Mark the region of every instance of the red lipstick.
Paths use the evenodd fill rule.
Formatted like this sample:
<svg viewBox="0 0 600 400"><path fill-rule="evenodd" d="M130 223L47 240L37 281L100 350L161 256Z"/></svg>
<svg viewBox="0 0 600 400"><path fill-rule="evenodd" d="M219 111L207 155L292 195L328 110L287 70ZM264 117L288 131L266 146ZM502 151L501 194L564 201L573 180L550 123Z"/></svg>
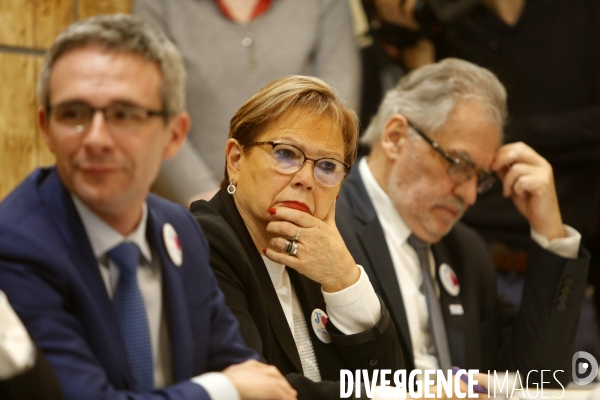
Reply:
<svg viewBox="0 0 600 400"><path fill-rule="evenodd" d="M283 205L289 208L295 209L311 214L310 208L304 203L303 202L295 201L286 201L282 202Z"/></svg>

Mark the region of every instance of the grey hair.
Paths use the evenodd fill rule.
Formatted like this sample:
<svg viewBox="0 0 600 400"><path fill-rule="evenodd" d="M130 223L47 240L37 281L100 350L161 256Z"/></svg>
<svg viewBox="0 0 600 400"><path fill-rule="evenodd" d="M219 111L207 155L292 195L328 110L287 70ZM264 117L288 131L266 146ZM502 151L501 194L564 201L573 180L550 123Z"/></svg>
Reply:
<svg viewBox="0 0 600 400"><path fill-rule="evenodd" d="M507 117L506 90L495 75L490 71L463 60L448 58L434 64L427 65L411 72L402 78L395 88L388 91L377 113L373 118L361 139L361 143L368 145L372 147L379 142L388 120L395 114L401 114L424 131L428 133L435 131L444 123L458 101L473 101L485 107L494 121L498 124L501 132Z"/></svg>
<svg viewBox="0 0 600 400"><path fill-rule="evenodd" d="M59 34L47 52L40 73L37 90L39 105L45 108L50 107L50 77L52 68L59 58L70 51L76 49L96 45L109 51L133 53L138 54L147 60L157 63L162 74L161 98L163 107L169 118L185 110L185 70L182 57L175 45L156 26L138 17L126 14L115 14L113 15L101 15L78 21L69 26Z"/></svg>

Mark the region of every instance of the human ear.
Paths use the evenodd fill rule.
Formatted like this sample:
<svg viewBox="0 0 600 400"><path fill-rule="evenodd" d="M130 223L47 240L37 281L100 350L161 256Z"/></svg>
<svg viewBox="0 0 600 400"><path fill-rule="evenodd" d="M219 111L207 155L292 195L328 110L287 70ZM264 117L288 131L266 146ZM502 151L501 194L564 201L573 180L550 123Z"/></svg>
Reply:
<svg viewBox="0 0 600 400"><path fill-rule="evenodd" d="M43 138L47 145L50 151L54 154L56 154L53 141L50 134L49 129L49 115L44 107L39 107L38 112L38 121Z"/></svg>
<svg viewBox="0 0 600 400"><path fill-rule="evenodd" d="M230 180L236 180L239 175L241 169L242 147L236 139L230 138L227 142L225 148L226 162L226 166L228 174Z"/></svg>
<svg viewBox="0 0 600 400"><path fill-rule="evenodd" d="M381 146L384 153L390 160L395 160L408 139L408 129L409 127L407 119L401 114L394 114L387 122L381 137Z"/></svg>
<svg viewBox="0 0 600 400"><path fill-rule="evenodd" d="M191 119L188 113L182 112L171 118L168 123L167 128L169 136L163 153L163 158L167 159L175 156L185 141L191 125Z"/></svg>

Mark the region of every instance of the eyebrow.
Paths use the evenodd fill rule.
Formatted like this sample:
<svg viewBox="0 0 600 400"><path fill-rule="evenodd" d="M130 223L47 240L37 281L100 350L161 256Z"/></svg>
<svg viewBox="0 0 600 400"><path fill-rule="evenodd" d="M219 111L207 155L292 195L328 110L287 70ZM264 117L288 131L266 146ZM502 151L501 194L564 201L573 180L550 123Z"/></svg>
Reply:
<svg viewBox="0 0 600 400"><path fill-rule="evenodd" d="M298 141L294 138L288 136L284 136L277 139L272 139L271 141L295 146L301 149L303 152L308 153L303 144ZM328 154L321 152L316 152L319 154L316 158L330 158L338 160L344 161L344 155L333 152L333 153Z"/></svg>
<svg viewBox="0 0 600 400"><path fill-rule="evenodd" d="M449 153L451 154L453 153L460 157L465 161L469 163L475 168L479 171L488 172L492 172L490 168L480 168L472 159L469 154L463 151L455 150L450 150Z"/></svg>

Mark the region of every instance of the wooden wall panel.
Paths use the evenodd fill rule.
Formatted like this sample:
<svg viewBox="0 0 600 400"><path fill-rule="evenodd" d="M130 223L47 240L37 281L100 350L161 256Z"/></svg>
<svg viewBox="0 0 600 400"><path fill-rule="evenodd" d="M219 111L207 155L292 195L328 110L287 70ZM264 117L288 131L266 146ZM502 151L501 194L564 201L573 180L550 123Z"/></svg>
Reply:
<svg viewBox="0 0 600 400"><path fill-rule="evenodd" d="M0 0L0 44L25 49L18 54L0 50L0 80L2 84L0 94L0 201L36 167L53 164L54 157L47 148L37 124L36 82L42 60L41 56L32 55L27 49L44 49L48 47L60 31L73 22L74 18L86 18L93 15L123 12L130 12L133 0Z"/></svg>
<svg viewBox="0 0 600 400"><path fill-rule="evenodd" d="M10 82L9 86L4 84L0 98L0 172L0 198L4 197L36 167L36 123L33 117L36 109L34 75L35 77L35 56L0 53L0 74L5 82Z"/></svg>
<svg viewBox="0 0 600 400"><path fill-rule="evenodd" d="M37 101L36 106L33 110L31 118L35 121L36 131L35 143L36 163L37 166L46 166L51 165L55 163L55 158L48 148L42 136L41 131L37 122ZM37 78L43 62L43 57L35 57L35 83L37 86Z"/></svg>
<svg viewBox="0 0 600 400"><path fill-rule="evenodd" d="M30 47L34 45L34 0L0 0L0 44L4 45Z"/></svg>
<svg viewBox="0 0 600 400"><path fill-rule="evenodd" d="M101 14L124 13L130 13L132 0L78 0L79 18L86 18L94 15Z"/></svg>
<svg viewBox="0 0 600 400"><path fill-rule="evenodd" d="M55 38L62 30L73 22L73 0L35 0L35 45L39 48L45 48L49 47Z"/></svg>

